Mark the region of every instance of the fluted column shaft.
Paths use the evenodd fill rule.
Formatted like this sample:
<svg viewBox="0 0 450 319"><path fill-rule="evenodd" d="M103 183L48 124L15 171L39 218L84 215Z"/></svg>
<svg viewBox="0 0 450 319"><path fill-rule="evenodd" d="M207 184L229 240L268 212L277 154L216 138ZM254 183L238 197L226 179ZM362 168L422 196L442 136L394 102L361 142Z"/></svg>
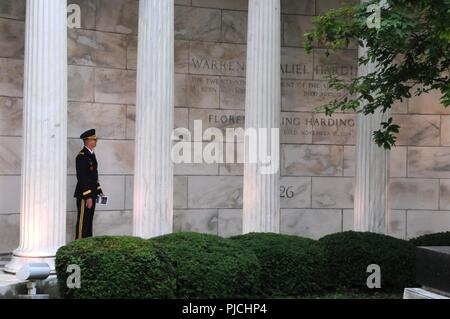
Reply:
<svg viewBox="0 0 450 319"><path fill-rule="evenodd" d="M280 53L281 49L280 36L280 0L249 0L247 59L246 102L246 129L267 129L270 137L270 130L278 128L280 123L281 86L280 69ZM275 153L271 159L278 162L278 166L275 172L268 174L263 172L261 162L253 163L246 162L244 166L244 183L243 232L279 232L280 216L279 173L279 152ZM246 152L262 148L261 143L251 139L246 139ZM271 150L271 143L279 144L279 135L276 140L267 137L267 149ZM258 138L263 137L259 133Z"/></svg>
<svg viewBox="0 0 450 319"><path fill-rule="evenodd" d="M6 271L14 273L26 262L48 262L54 269L54 257L58 248L65 244L66 230L66 189L67 157L67 2L63 0L27 0L27 5L25 49L24 94L22 155L20 246L14 251L12 260L6 267Z"/></svg>
<svg viewBox="0 0 450 319"><path fill-rule="evenodd" d="M387 234L387 227L390 214L390 210L388 206L388 195L390 152L375 144L373 140L373 132L380 128L380 123L385 121L389 118L389 113L384 114L377 110L375 114L366 116L358 113L357 120L356 165L356 174L354 210L354 231L361 231ZM376 63L371 63L365 66L360 66L358 72L360 77L376 71ZM366 55L367 49L362 47L359 50L360 57Z"/></svg>
<svg viewBox="0 0 450 319"><path fill-rule="evenodd" d="M135 236L149 238L173 232L173 164L171 158L171 134L173 129L174 115L174 0L141 0L139 6L139 25L138 48L136 124L133 220L133 232Z"/></svg>

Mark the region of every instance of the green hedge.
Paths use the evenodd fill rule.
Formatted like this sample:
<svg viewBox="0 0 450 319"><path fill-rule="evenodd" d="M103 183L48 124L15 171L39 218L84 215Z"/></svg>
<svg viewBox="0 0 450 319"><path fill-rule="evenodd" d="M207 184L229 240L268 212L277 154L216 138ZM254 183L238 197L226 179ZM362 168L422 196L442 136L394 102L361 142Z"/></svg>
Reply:
<svg viewBox="0 0 450 319"><path fill-rule="evenodd" d="M163 249L156 244L138 238L126 237L95 237L76 241L58 250L56 258L56 266L59 288L63 297L70 298L108 299L113 298L128 299L173 298L175 291L175 272L171 261ZM68 266L74 264L81 267L81 289L68 289L66 282L69 275L66 271Z"/></svg>
<svg viewBox="0 0 450 319"><path fill-rule="evenodd" d="M194 233L175 233L150 240L162 245L171 257L175 264L177 285L176 298L205 298L212 299L219 298L226 299L255 297L260 280L260 265L258 259L252 251L229 240L217 236Z"/></svg>
<svg viewBox="0 0 450 319"><path fill-rule="evenodd" d="M380 265L382 291L391 292L415 285L415 246L410 242L383 235L371 233L345 232L326 236L318 241L294 236L265 233L254 233L226 239L217 236L195 233L176 233L148 240L131 237L97 237L75 241L59 250L56 259L56 268L61 295L65 298L144 298L148 299L163 298L196 298L215 299L285 297L309 296L324 292L367 291L366 280L370 274L366 272L369 264ZM68 266L74 264L81 267L81 289L69 289L66 284L69 275L66 271ZM434 234L411 240L415 243L436 245L438 238L446 238L445 234Z"/></svg>
<svg viewBox="0 0 450 319"><path fill-rule="evenodd" d="M440 232L442 233L437 233L420 236L416 238L411 239L410 241L413 245L418 246L450 246L450 232Z"/></svg>
<svg viewBox="0 0 450 319"><path fill-rule="evenodd" d="M322 290L326 287L327 280L325 264L325 255L324 250L320 244L316 241L296 236L283 235L268 233L253 233L230 238L235 242L252 250L258 258L262 267L262 272L261 295L265 297L290 296L290 297Z"/></svg>
<svg viewBox="0 0 450 319"><path fill-rule="evenodd" d="M328 259L327 263L331 277L330 283L337 289L367 289L366 281L370 273L366 273L368 265L375 264L380 265L381 271L381 289L385 291L390 291L399 290L411 286L415 284L415 246L408 242L403 240L380 234L356 232L345 232L326 236L318 241L325 247Z"/></svg>

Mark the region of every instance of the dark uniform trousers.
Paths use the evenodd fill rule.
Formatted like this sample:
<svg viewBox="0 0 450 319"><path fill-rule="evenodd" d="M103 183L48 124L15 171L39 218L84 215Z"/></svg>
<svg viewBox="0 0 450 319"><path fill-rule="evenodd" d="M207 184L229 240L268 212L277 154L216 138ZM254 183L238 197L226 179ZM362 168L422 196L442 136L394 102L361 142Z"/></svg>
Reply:
<svg viewBox="0 0 450 319"><path fill-rule="evenodd" d="M90 210L87 206L87 200L85 199L77 198L77 210L78 212L76 228L76 239L91 237L93 236L93 219L95 211L95 206L96 202L93 198L93 205Z"/></svg>
<svg viewBox="0 0 450 319"><path fill-rule="evenodd" d="M76 188L74 196L77 200L77 207L78 211L76 227L76 239L80 239L94 236L93 235L93 221L97 195L102 193L102 192L98 178L97 163L96 156L85 147L78 155L76 159L76 164L77 178L78 182ZM87 206L87 200L92 197L93 205L90 209Z"/></svg>

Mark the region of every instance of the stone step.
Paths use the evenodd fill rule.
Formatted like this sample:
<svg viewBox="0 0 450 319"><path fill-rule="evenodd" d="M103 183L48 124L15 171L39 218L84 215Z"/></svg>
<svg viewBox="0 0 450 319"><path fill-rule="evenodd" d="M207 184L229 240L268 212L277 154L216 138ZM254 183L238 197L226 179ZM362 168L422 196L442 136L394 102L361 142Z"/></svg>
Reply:
<svg viewBox="0 0 450 319"><path fill-rule="evenodd" d="M4 266L11 260L12 256L11 254L3 254L5 255L0 255L0 271L3 270Z"/></svg>
<svg viewBox="0 0 450 319"><path fill-rule="evenodd" d="M443 246L439 247L418 247L416 255L416 281L424 287L431 288L427 290L434 290L450 297L450 247Z"/></svg>

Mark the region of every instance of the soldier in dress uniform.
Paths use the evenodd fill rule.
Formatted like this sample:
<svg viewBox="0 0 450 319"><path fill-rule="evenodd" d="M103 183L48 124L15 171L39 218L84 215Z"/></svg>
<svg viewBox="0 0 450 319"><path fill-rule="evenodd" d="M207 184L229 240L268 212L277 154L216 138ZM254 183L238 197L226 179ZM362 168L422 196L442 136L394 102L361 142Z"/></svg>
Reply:
<svg viewBox="0 0 450 319"><path fill-rule="evenodd" d="M97 162L94 152L97 142L96 131L93 129L83 133L80 137L84 142L84 147L76 157L76 162L77 184L74 196L77 200L77 206L78 212L76 228L76 240L93 236L93 220L97 195L104 196L98 179Z"/></svg>

